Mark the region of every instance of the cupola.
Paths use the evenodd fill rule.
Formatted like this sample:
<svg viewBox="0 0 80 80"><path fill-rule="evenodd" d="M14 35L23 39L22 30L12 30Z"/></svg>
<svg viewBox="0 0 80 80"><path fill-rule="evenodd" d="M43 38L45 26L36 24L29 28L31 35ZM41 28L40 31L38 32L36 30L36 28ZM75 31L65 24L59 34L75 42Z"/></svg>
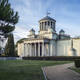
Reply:
<svg viewBox="0 0 80 80"><path fill-rule="evenodd" d="M33 28L29 31L30 33L30 35L35 35L35 30Z"/></svg>
<svg viewBox="0 0 80 80"><path fill-rule="evenodd" d="M48 28L52 28L54 32L55 30L55 26L56 20L48 16L47 16L43 18L39 21L39 26L40 30L38 31L48 31Z"/></svg>
<svg viewBox="0 0 80 80"><path fill-rule="evenodd" d="M65 32L62 28L59 32L60 35L64 35L65 33Z"/></svg>

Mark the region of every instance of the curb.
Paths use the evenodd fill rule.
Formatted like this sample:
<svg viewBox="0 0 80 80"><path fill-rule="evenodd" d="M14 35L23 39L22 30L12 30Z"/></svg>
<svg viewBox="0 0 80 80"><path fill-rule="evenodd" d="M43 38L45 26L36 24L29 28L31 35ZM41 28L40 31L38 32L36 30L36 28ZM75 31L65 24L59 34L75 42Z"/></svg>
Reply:
<svg viewBox="0 0 80 80"><path fill-rule="evenodd" d="M48 80L46 74L43 67L42 69L41 67L45 80Z"/></svg>

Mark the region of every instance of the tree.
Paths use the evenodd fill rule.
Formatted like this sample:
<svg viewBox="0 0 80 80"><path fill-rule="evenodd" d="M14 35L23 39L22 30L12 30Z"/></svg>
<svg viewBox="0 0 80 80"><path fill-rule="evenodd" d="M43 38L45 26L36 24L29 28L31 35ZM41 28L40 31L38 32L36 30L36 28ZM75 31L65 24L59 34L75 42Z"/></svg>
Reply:
<svg viewBox="0 0 80 80"><path fill-rule="evenodd" d="M16 56L14 43L14 38L12 33L8 35L8 40L5 48L5 52L4 52L6 56L13 56L11 57Z"/></svg>
<svg viewBox="0 0 80 80"><path fill-rule="evenodd" d="M14 56L14 50L13 49L14 49L14 41L13 41L13 35L11 33L15 29L15 24L17 24L19 19L18 12L14 12L14 10L11 7L10 3L9 3L9 0L0 0L0 37L2 37L2 38L5 37L5 38L9 38L7 44L6 45L7 47L6 47L7 52L6 52L7 54L6 55L11 55L11 56ZM9 50L7 50L8 47L10 47L10 45L12 45L11 48L9 48ZM11 54L10 52L12 52ZM10 39L12 39L10 40ZM9 43L9 42L11 42ZM12 40L12 41L11 41ZM12 50L12 51L11 51Z"/></svg>
<svg viewBox="0 0 80 80"><path fill-rule="evenodd" d="M12 32L15 28L15 24L18 23L19 15L18 17L18 12L14 12L14 10L12 9L10 4L8 0L0 0L0 31L1 31L5 34Z"/></svg>

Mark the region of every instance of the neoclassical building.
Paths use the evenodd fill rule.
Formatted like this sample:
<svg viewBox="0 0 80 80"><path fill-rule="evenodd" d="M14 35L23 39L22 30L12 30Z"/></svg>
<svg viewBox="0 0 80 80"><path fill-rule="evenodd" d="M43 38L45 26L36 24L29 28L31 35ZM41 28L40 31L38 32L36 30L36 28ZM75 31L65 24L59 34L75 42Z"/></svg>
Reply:
<svg viewBox="0 0 80 80"><path fill-rule="evenodd" d="M18 42L18 49L17 47L18 51L18 55L23 57L26 56L24 57L31 56L40 56L38 57L43 56L80 56L80 39L78 38L72 38L68 35L64 33L66 32L62 29L61 29L58 34L56 31L56 20L48 16L45 17L40 20L39 21L39 33L37 34L35 34L35 30L33 29L32 28L29 32L31 33L28 35L28 38L25 38L19 41Z"/></svg>

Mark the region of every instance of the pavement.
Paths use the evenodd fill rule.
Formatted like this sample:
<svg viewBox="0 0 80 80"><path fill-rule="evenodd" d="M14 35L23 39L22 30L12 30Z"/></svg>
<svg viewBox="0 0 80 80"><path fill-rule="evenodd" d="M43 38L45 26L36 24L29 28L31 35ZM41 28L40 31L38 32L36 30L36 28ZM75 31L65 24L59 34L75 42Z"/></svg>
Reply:
<svg viewBox="0 0 80 80"><path fill-rule="evenodd" d="M70 64L57 65L56 66L44 67L43 69L47 78L47 80L80 80L80 74L74 71L69 69L69 67L74 66L74 64L72 63L68 63Z"/></svg>

